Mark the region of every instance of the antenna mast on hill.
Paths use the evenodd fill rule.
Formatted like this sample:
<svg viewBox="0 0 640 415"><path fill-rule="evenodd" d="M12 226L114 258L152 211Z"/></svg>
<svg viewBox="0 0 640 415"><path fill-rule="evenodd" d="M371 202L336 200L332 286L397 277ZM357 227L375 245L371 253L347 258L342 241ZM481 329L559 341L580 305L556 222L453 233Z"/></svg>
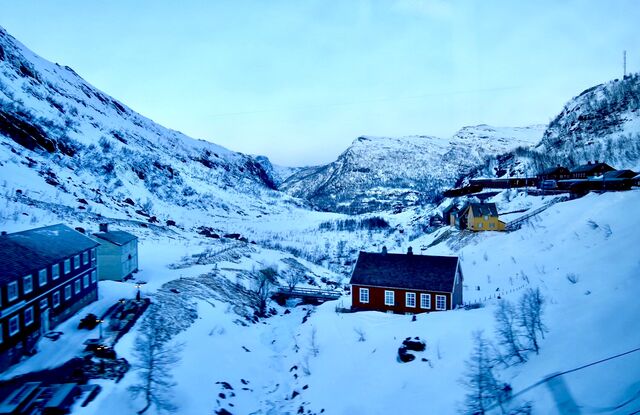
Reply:
<svg viewBox="0 0 640 415"><path fill-rule="evenodd" d="M623 53L623 80L625 76L626 78L626 50L624 50Z"/></svg>

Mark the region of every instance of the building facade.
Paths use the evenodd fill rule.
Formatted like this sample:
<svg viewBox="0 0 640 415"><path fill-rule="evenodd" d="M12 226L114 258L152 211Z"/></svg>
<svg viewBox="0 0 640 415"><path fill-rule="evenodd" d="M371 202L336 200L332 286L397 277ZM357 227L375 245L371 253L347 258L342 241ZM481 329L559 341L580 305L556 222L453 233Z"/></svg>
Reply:
<svg viewBox="0 0 640 415"><path fill-rule="evenodd" d="M396 313L413 314L436 311L451 310L463 304L462 291L463 276L458 257L413 255L411 248L407 254L388 254L384 248L382 253L360 253L351 277L352 311L371 310Z"/></svg>
<svg viewBox="0 0 640 415"><path fill-rule="evenodd" d="M505 231L505 222L500 221L495 203L470 203L463 215L467 218L467 229L475 231Z"/></svg>
<svg viewBox="0 0 640 415"><path fill-rule="evenodd" d="M19 361L23 355L32 353L40 336L51 330L87 304L97 299L98 289L96 242L80 233L64 225L60 224L0 236L0 371Z"/></svg>
<svg viewBox="0 0 640 415"><path fill-rule="evenodd" d="M100 224L100 232L93 235L95 239L99 244L97 251L100 264L99 275L99 280L112 280L121 281L130 277L133 273L138 271L138 238L133 234L123 231L110 231L107 224Z"/></svg>

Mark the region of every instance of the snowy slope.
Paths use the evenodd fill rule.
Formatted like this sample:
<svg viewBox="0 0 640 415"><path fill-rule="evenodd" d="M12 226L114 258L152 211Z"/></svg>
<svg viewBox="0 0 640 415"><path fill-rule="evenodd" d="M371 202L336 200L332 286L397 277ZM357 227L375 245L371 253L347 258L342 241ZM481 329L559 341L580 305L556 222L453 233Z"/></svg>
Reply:
<svg viewBox="0 0 640 415"><path fill-rule="evenodd" d="M640 74L636 73L619 80L618 79L589 88L567 102L563 109L550 123L538 145L534 149L525 148L490 158L473 173L478 176L493 176L534 174L545 168L559 164L570 168L594 160L604 161L618 169L629 169L640 172Z"/></svg>
<svg viewBox="0 0 640 415"><path fill-rule="evenodd" d="M281 195L276 193L274 180L255 158L231 151L212 143L193 139L175 131L163 127L144 117L88 84L71 69L46 61L33 53L0 28L0 161L3 171L3 194L14 196L17 189L39 200L77 208L79 198L88 201L83 208L105 215L147 220L147 215L169 220L167 211L179 208L180 216L189 217L188 211L194 208L219 216L247 215L248 211L263 212L281 209L287 203L280 203ZM123 203L128 198L134 203Z"/></svg>
<svg viewBox="0 0 640 415"><path fill-rule="evenodd" d="M283 182L282 189L294 196L306 198L323 210L351 213L358 213L401 208L431 201L436 192L452 185L455 181L489 156L502 153L520 146L530 146L539 142L544 126L517 128L491 127L486 124L462 129L449 139L428 136L388 137L360 137L333 162L327 165L301 169Z"/></svg>
<svg viewBox="0 0 640 415"><path fill-rule="evenodd" d="M414 323L409 316L369 312L336 314L334 302L318 307L298 307L265 320L263 324L245 326L237 323L237 316L224 301L197 302L198 319L174 339L185 344L181 362L173 371L177 383L173 392L181 414L200 414L224 408L232 413L254 413L275 414L295 413L302 407L304 413L353 414L380 414L412 411L418 406L423 413L454 414L461 408L465 391L460 382L472 345L472 332L483 329L485 336L493 341L494 324L493 315L498 301L517 301L525 289L539 287L547 301L543 320L548 329L539 356L530 351L527 363L497 369L498 377L519 392L555 372L572 369L640 346L640 334L635 328L640 306L635 300L640 293L636 276L640 270L637 252L639 218L625 213L640 202L640 191L594 195L552 206L519 231L508 233L486 233L467 236L460 251L441 243L426 252L434 254L459 254L463 261L466 299L484 301L485 308L420 315ZM620 404L637 393L637 374L640 370L640 354L635 353L563 376L574 399L587 414ZM135 374L130 373L118 384L109 384L94 404L76 413L133 413L142 403L129 400L126 387L135 382ZM520 396L517 403L531 402L534 414L558 414L545 382ZM405 365L396 360L397 349L404 338L418 336L427 341L427 350ZM281 254L265 251L232 267L250 269L252 261L278 263ZM129 358L134 334L126 335L117 351ZM639 408L640 402L632 400L631 404L607 413L625 414ZM428 241L428 235L405 244L418 244ZM147 259L157 264L165 261L160 255ZM514 204L538 203L519 198ZM213 265L196 268L205 274ZM484 298L501 293L502 300ZM574 284L567 277L570 273L578 277ZM345 296L340 305L349 306L349 298ZM228 382L232 389L227 389L220 382ZM188 269L179 271L188 275L194 273ZM221 262L218 269L230 268Z"/></svg>

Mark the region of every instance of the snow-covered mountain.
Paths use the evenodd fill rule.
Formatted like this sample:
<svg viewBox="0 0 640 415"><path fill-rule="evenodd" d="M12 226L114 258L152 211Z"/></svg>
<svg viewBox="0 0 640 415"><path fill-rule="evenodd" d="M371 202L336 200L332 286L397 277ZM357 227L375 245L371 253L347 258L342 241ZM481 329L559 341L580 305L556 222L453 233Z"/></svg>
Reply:
<svg viewBox="0 0 640 415"><path fill-rule="evenodd" d="M224 217L268 212L284 208L284 203L273 203L274 199L290 199L275 191L277 179L263 168L263 160L232 151L212 143L193 139L179 132L162 127L88 84L70 68L49 62L32 52L0 27L0 161L3 171L5 194L27 196L38 201L76 207L80 199L83 210L106 215L145 220L150 216L157 216L159 220L170 219L166 212L179 208L179 216L187 217L193 209Z"/></svg>
<svg viewBox="0 0 640 415"><path fill-rule="evenodd" d="M446 139L431 136L379 137L362 136L356 139L349 148L333 162L326 165L300 169L285 180L280 188L292 195L307 199L323 210L351 213L359 213L392 209L400 210L405 207L431 201L437 192L452 185L460 177L491 155L499 154L520 146L530 146L539 142L545 126L535 126L520 128L500 128L483 125L462 128L453 137Z"/></svg>
<svg viewBox="0 0 640 415"><path fill-rule="evenodd" d="M535 148L521 148L487 159L484 165L476 169L475 175L492 176L534 174L542 169L559 164L568 167L573 167L594 160L604 161L618 169L640 170L640 73L627 75L623 80L615 80L589 88L570 100L563 109L550 123L541 140Z"/></svg>

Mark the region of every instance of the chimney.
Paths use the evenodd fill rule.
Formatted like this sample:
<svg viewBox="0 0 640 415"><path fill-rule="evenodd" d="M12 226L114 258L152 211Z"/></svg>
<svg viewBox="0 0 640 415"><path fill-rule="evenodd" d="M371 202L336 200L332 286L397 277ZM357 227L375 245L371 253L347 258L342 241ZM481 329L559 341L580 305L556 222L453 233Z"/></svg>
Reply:
<svg viewBox="0 0 640 415"><path fill-rule="evenodd" d="M7 234L7 232L5 231L1 231L1 235L4 236L8 235Z"/></svg>
<svg viewBox="0 0 640 415"><path fill-rule="evenodd" d="M587 164L587 165L591 165L591 161L589 160Z"/></svg>
<svg viewBox="0 0 640 415"><path fill-rule="evenodd" d="M108 223L101 223L100 222L99 227L100 232L108 232Z"/></svg>
<svg viewBox="0 0 640 415"><path fill-rule="evenodd" d="M599 161L597 160L595 160L595 164L599 164Z"/></svg>
<svg viewBox="0 0 640 415"><path fill-rule="evenodd" d="M407 251L407 255L413 255L413 251L411 246L409 246Z"/></svg>
<svg viewBox="0 0 640 415"><path fill-rule="evenodd" d="M384 246L382 248L382 254L387 254L387 248L388 247Z"/></svg>

